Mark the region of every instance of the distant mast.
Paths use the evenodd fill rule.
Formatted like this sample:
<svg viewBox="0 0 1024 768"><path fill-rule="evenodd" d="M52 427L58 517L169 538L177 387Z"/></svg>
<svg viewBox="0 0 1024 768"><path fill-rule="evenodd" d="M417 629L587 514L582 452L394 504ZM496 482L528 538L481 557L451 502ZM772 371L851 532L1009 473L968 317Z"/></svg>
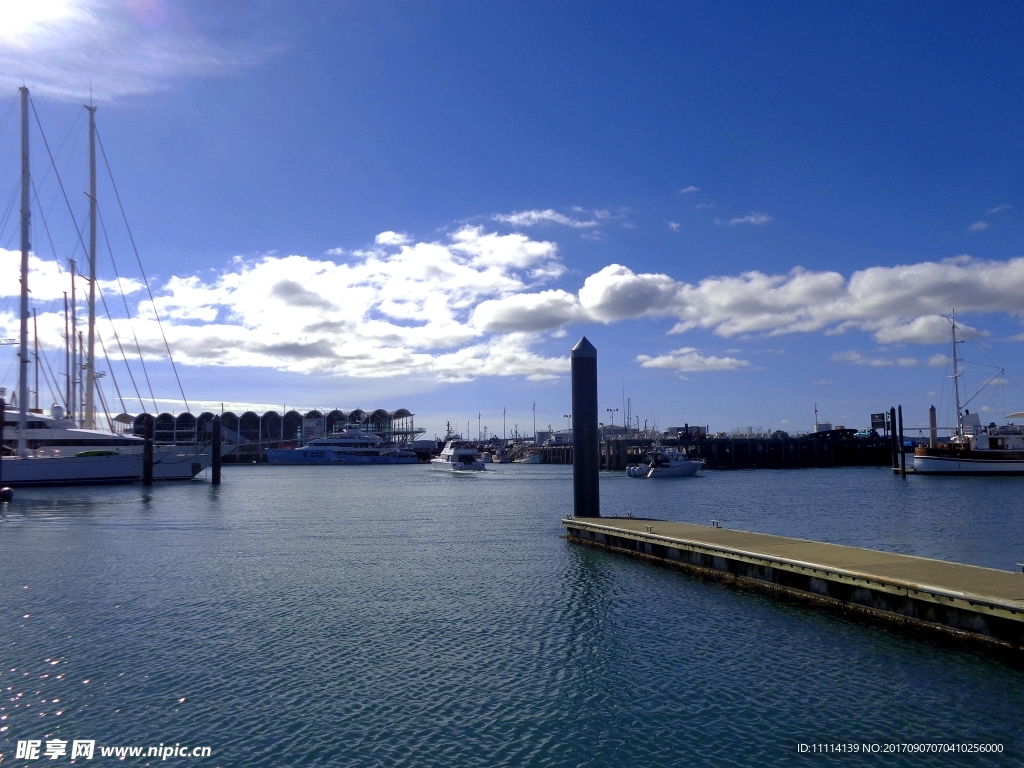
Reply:
<svg viewBox="0 0 1024 768"><path fill-rule="evenodd" d="M27 456L27 445L26 441L28 396L28 282L30 239L30 189L31 185L29 147L29 92L26 86L19 88L21 100L21 127L22 163L21 186L21 254L20 321L19 384L19 421L18 454L22 457Z"/></svg>
<svg viewBox="0 0 1024 768"><path fill-rule="evenodd" d="M953 379L954 380L955 398L957 422L957 434L962 436L963 430L961 408L958 381L960 374L958 370L957 346L955 316L955 308L951 315L952 337Z"/></svg>
<svg viewBox="0 0 1024 768"><path fill-rule="evenodd" d="M88 429L95 429L95 409L94 398L95 376L95 299L96 277L96 205L95 116L96 107L88 104L85 108L89 111L89 177L90 184L89 199L90 236L89 245L89 278L88 323L86 369L84 426Z"/></svg>

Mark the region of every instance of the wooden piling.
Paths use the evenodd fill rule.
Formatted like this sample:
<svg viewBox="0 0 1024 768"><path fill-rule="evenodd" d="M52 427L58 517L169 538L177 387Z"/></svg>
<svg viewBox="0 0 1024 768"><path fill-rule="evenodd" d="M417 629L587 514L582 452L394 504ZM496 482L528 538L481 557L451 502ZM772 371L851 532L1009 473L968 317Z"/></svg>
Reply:
<svg viewBox="0 0 1024 768"><path fill-rule="evenodd" d="M218 415L213 418L212 426L211 467L211 481L213 485L218 486L221 484L221 474L222 458L221 453L222 431L222 424L221 417Z"/></svg>
<svg viewBox="0 0 1024 768"><path fill-rule="evenodd" d="M153 481L153 446L155 419L153 415L147 414L144 419L143 471L142 482L143 486L151 486Z"/></svg>

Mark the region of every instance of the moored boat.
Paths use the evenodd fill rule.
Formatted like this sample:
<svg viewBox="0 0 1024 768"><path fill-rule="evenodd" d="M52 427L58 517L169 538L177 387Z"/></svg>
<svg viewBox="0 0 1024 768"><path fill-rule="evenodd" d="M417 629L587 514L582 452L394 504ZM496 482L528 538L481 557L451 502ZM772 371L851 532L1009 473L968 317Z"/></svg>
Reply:
<svg viewBox="0 0 1024 768"><path fill-rule="evenodd" d="M1024 429L1018 425L994 426L982 427L977 414L964 413L961 419L960 434L954 435L947 447L915 447L914 462L915 472L922 474L967 475L1024 475ZM1024 413L1012 414L1009 418L1024 418Z"/></svg>
<svg viewBox="0 0 1024 768"><path fill-rule="evenodd" d="M957 350L956 325L954 312L951 318L953 376L957 422L955 433L946 446L938 446L935 441L934 424L931 445L915 448L913 466L916 473L929 475L1024 475L1024 428L1011 422L1001 427L992 422L987 426L982 425L979 414L961 409L959 379L961 375ZM1024 418L1024 412L1009 414L1008 420Z"/></svg>
<svg viewBox="0 0 1024 768"><path fill-rule="evenodd" d="M388 444L375 434L349 430L345 430L340 433L323 438L315 439L300 447L271 449L266 450L267 461L272 464L331 464L335 465L396 464L417 464L418 460L415 453L397 448Z"/></svg>
<svg viewBox="0 0 1024 768"><path fill-rule="evenodd" d="M447 441L440 455L431 460L432 467L450 471L483 471L486 467L485 463L481 460L477 450L465 441L452 439Z"/></svg>
<svg viewBox="0 0 1024 768"><path fill-rule="evenodd" d="M530 453L520 458L514 459L514 463L521 464L541 464L541 456L539 452L533 452L535 453Z"/></svg>

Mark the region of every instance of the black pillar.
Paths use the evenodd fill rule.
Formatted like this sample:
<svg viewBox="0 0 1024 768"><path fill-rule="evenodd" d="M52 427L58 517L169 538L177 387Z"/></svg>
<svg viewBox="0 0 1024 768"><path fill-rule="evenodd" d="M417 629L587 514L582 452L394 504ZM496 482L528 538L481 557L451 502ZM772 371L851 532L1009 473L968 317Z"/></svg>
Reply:
<svg viewBox="0 0 1024 768"><path fill-rule="evenodd" d="M896 446L898 437L897 433L896 408L890 408L890 445L892 465L893 469L898 469L898 455Z"/></svg>
<svg viewBox="0 0 1024 768"><path fill-rule="evenodd" d="M572 380L574 517L600 517L599 484L600 448L598 425L597 374L597 350L584 336L571 351L571 376Z"/></svg>
<svg viewBox="0 0 1024 768"><path fill-rule="evenodd" d="M221 417L218 415L214 417L212 424L212 454L211 458L212 478L212 484L220 486L221 482L221 452L222 426Z"/></svg>
<svg viewBox="0 0 1024 768"><path fill-rule="evenodd" d="M899 454L901 473L902 477L906 478L906 457L904 445L904 436L902 410L901 404L898 408L898 424L899 434L898 438L899 450Z"/></svg>
<svg viewBox="0 0 1024 768"><path fill-rule="evenodd" d="M143 472L142 481L144 486L151 486L153 479L153 459L154 415L146 415L145 419L144 434L144 439Z"/></svg>
<svg viewBox="0 0 1024 768"><path fill-rule="evenodd" d="M4 444L4 427L6 416L6 404L4 399L0 397L0 456L2 456ZM0 486L2 486L2 458L0 458Z"/></svg>

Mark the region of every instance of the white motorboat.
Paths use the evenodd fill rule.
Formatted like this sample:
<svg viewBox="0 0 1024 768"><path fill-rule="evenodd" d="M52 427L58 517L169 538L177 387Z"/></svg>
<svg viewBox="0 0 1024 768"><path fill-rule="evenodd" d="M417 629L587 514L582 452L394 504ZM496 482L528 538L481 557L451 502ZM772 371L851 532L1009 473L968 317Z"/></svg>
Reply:
<svg viewBox="0 0 1024 768"><path fill-rule="evenodd" d="M541 464L541 457L540 453L531 453L523 457L512 460L518 464Z"/></svg>
<svg viewBox="0 0 1024 768"><path fill-rule="evenodd" d="M476 448L470 446L468 442L460 440L448 440L440 455L430 460L434 468L452 471L483 471L487 467L481 459Z"/></svg>
<svg viewBox="0 0 1024 768"><path fill-rule="evenodd" d="M694 476L703 465L703 460L689 458L685 452L657 447L646 455L645 460L641 465L627 468L627 476L631 477L653 479L661 479L687 477Z"/></svg>
<svg viewBox="0 0 1024 768"><path fill-rule="evenodd" d="M368 464L417 464L418 460L414 452L400 449L388 444L377 435L355 430L345 430L329 437L311 440L303 446L292 449L268 449L266 453L268 462L272 464L343 464L347 465Z"/></svg>
<svg viewBox="0 0 1024 768"><path fill-rule="evenodd" d="M915 448L913 464L916 473L930 475L1024 475L1024 428L1013 424L1011 420L1024 418L1024 412L1010 414L1007 418L1011 423L998 427L994 422L986 426L982 425L979 414L961 409L959 378L960 374L957 350L956 327L955 313L950 317L953 346L953 375L957 421L956 431L947 446L933 445Z"/></svg>

